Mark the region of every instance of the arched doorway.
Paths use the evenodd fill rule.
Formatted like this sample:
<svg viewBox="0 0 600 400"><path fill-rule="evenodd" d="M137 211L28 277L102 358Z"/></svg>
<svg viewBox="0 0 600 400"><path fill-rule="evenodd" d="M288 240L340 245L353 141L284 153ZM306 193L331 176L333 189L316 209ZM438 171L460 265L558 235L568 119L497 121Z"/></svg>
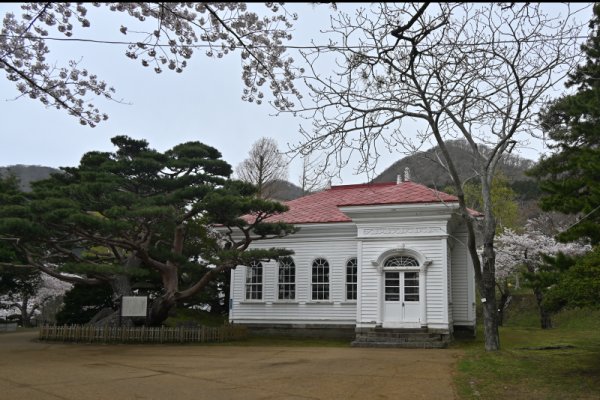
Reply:
<svg viewBox="0 0 600 400"><path fill-rule="evenodd" d="M420 327L421 323L422 303L422 285L421 266L419 262L416 258L409 255L393 255L383 260L383 327Z"/></svg>

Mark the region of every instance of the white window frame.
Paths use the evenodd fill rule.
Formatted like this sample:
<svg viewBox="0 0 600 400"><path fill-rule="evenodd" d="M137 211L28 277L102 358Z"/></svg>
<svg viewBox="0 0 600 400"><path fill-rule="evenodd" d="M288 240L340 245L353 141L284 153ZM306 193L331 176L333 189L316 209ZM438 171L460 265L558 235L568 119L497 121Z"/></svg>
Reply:
<svg viewBox="0 0 600 400"><path fill-rule="evenodd" d="M314 259L311 265L311 301L330 301L330 265L327 259L321 257Z"/></svg>
<svg viewBox="0 0 600 400"><path fill-rule="evenodd" d="M246 268L245 298L246 300L251 301L263 301L263 285L264 269L261 262L252 261ZM260 272L257 274L258 270Z"/></svg>
<svg viewBox="0 0 600 400"><path fill-rule="evenodd" d="M347 260L345 267L346 267L345 276L346 277L345 284L345 297L347 301L357 301L358 293L358 264L357 259L358 258L354 257ZM353 268L353 272L349 273L349 268ZM349 296L350 293L354 293L354 297Z"/></svg>
<svg viewBox="0 0 600 400"><path fill-rule="evenodd" d="M296 268L295 263L292 257L287 256L279 258L278 263L278 292L277 299L281 301L291 300L295 300L296 294Z"/></svg>

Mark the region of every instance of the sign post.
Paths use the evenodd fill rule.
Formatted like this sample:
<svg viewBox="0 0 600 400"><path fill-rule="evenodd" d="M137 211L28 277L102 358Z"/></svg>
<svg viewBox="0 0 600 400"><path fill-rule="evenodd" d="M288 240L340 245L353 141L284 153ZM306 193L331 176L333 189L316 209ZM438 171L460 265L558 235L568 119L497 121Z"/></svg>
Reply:
<svg viewBox="0 0 600 400"><path fill-rule="evenodd" d="M122 296L121 301L121 311L119 317L142 317L147 318L147 314L148 296Z"/></svg>

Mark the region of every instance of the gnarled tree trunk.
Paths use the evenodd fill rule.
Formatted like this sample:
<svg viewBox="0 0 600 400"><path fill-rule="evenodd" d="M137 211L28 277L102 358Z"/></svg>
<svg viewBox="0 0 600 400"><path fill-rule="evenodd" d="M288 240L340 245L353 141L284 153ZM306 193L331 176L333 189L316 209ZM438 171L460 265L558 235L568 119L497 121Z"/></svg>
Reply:
<svg viewBox="0 0 600 400"><path fill-rule="evenodd" d="M120 317L120 308L119 303L123 296L132 296L131 277L126 273L133 268L139 267L140 261L136 256L130 255L123 265L123 268L125 273L121 275L115 275L109 282L113 292L112 297L113 307L112 309L108 308L103 309L94 316L90 322L90 324L101 326L114 326L118 325L125 326L133 326L133 319L125 317L126 318Z"/></svg>
<svg viewBox="0 0 600 400"><path fill-rule="evenodd" d="M167 269L161 271L161 276L163 284L164 292L161 296L153 301L149 311L148 324L152 326L157 326L162 324L169 316L169 311L177 304L178 284L178 271L176 265L169 265Z"/></svg>
<svg viewBox="0 0 600 400"><path fill-rule="evenodd" d="M159 326L169 317L169 313L173 308L176 304L175 296L161 296L152 302L149 313L148 320L148 325L153 326Z"/></svg>

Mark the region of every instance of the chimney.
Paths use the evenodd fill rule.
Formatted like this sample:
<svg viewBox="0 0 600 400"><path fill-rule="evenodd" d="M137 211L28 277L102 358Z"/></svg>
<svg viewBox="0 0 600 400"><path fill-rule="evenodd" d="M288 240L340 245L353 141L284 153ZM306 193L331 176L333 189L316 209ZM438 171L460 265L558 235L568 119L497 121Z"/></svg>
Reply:
<svg viewBox="0 0 600 400"><path fill-rule="evenodd" d="M406 167L404 170L404 180L405 182L410 181L410 171L409 167Z"/></svg>
<svg viewBox="0 0 600 400"><path fill-rule="evenodd" d="M400 184L402 182L402 178L401 174L397 174L396 184Z"/></svg>

